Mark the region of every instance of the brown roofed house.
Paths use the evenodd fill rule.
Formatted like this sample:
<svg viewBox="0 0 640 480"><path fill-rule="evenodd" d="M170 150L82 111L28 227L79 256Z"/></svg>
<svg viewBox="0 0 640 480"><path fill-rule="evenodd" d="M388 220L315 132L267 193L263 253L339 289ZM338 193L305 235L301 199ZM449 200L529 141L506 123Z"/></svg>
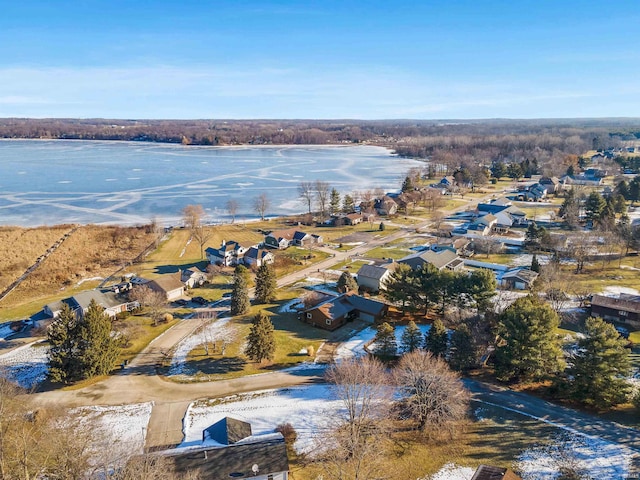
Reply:
<svg viewBox="0 0 640 480"><path fill-rule="evenodd" d="M172 274L168 274L157 278L147 283L147 286L153 290L163 293L168 301L173 301L183 296L185 291L185 287L181 280L179 275Z"/></svg>
<svg viewBox="0 0 640 480"><path fill-rule="evenodd" d="M635 327L640 327L640 296L621 294L617 298L594 294L591 299L591 316L600 317L608 321L615 321L628 324Z"/></svg>

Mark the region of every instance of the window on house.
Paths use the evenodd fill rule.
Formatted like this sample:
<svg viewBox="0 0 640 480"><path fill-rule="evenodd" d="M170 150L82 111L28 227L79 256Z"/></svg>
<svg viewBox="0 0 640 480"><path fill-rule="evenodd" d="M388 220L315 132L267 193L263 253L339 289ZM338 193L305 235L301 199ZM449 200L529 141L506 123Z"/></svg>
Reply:
<svg viewBox="0 0 640 480"><path fill-rule="evenodd" d="M621 316L628 316L628 312L626 311L618 311L618 315Z"/></svg>
<svg viewBox="0 0 640 480"><path fill-rule="evenodd" d="M311 319L312 318L312 314L311 313L307 313L307 315L306 313L307 319Z"/></svg>
<svg viewBox="0 0 640 480"><path fill-rule="evenodd" d="M332 320L330 319L326 319L326 323L327 325L331 325L332 324Z"/></svg>

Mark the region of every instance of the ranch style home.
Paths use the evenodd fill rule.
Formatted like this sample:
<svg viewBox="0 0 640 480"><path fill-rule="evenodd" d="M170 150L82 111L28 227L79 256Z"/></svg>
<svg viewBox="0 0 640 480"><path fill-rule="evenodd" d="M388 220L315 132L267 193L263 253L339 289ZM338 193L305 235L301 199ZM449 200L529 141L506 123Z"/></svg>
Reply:
<svg viewBox="0 0 640 480"><path fill-rule="evenodd" d="M291 246L295 246L304 247L312 245L320 245L323 243L323 239L320 235L308 234L294 228L274 231L265 236L264 243L266 247L278 249L285 249Z"/></svg>
<svg viewBox="0 0 640 480"><path fill-rule="evenodd" d="M591 316L604 318L604 320L624 323L636 328L640 327L640 296L621 293L618 297L612 297L594 294L591 298Z"/></svg>
<svg viewBox="0 0 640 480"><path fill-rule="evenodd" d="M95 300L98 305L104 308L104 313L110 317L114 317L119 313L133 310L139 306L139 302L130 302L126 296L109 290L89 290L50 304L44 306L43 311L46 315L52 318L57 318L64 304L66 304L79 316L83 316L86 312L92 300Z"/></svg>
<svg viewBox="0 0 640 480"><path fill-rule="evenodd" d="M380 321L385 317L388 311L388 306L384 303L373 300L357 295L352 292L349 292L335 297L330 297L313 307L305 310L299 313L300 320L320 328L327 330L334 330L345 324L346 322L358 319L373 323Z"/></svg>
<svg viewBox="0 0 640 480"><path fill-rule="evenodd" d="M162 293L165 297L167 301L172 301L181 298L185 293L185 287L180 278L179 274L167 274L150 281L146 285L153 290Z"/></svg>

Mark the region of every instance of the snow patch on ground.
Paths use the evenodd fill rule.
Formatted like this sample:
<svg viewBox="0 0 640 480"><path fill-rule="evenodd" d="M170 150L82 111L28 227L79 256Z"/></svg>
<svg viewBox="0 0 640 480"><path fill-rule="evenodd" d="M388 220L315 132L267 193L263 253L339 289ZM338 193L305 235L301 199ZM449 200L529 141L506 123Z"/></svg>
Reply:
<svg viewBox="0 0 640 480"><path fill-rule="evenodd" d="M11 322L0 325L0 339L4 340L7 337L15 333L15 331L11 329L10 324L11 326Z"/></svg>
<svg viewBox="0 0 640 480"><path fill-rule="evenodd" d="M470 480L475 472L475 469L467 467L463 467L450 463L444 465L444 467L435 474L418 480Z"/></svg>
<svg viewBox="0 0 640 480"><path fill-rule="evenodd" d="M621 446L602 441L598 439L570 434L557 437L551 446L535 446L524 451L519 457L517 463L517 469L521 471L522 480L554 480L560 478L561 474L560 469L563 465L572 467L580 474L580 478L623 480L628 477L633 455L631 451Z"/></svg>
<svg viewBox="0 0 640 480"><path fill-rule="evenodd" d="M194 349L206 342L219 342L224 341L228 343L232 342L235 338L236 332L234 328L228 324L231 318L221 318L209 323L206 327L200 329L182 340L176 347L169 370L169 376L184 375L190 375L195 372L190 372L186 363L188 354ZM189 320L193 322L198 320Z"/></svg>
<svg viewBox="0 0 640 480"><path fill-rule="evenodd" d="M513 260L508 265L520 267L530 266L532 262L533 254L521 254L513 257ZM547 255L537 255L538 262L542 265L546 265L551 259L551 257Z"/></svg>
<svg viewBox="0 0 640 480"><path fill-rule="evenodd" d="M99 281L104 279L105 278L101 277L97 276L99 277L94 277L83 279L76 283L77 286L81 285L86 282L95 281Z"/></svg>
<svg viewBox="0 0 640 480"><path fill-rule="evenodd" d="M49 347L39 342L34 342L15 349L7 353L0 356L0 374L20 385L20 386L29 390L46 379L48 371L48 359Z"/></svg>
<svg viewBox="0 0 640 480"><path fill-rule="evenodd" d="M327 428L332 420L344 412L344 404L334 396L329 385L312 385L308 386L265 391L233 396L215 400L194 402L188 407L184 421L184 441L179 447L184 447L202 445L202 432L211 425L228 416L251 423L253 436L273 433L278 424L290 422L297 432L297 439L293 447L299 452L309 453L317 447L316 440L319 434Z"/></svg>
<svg viewBox="0 0 640 480"><path fill-rule="evenodd" d="M622 269L626 269L634 271L640 271L640 268L638 268L631 266L625 265L621 265L620 268Z"/></svg>
<svg viewBox="0 0 640 480"><path fill-rule="evenodd" d="M300 309L304 307L304 301L298 298L295 298L281 306L279 309L279 313L297 313Z"/></svg>
<svg viewBox="0 0 640 480"><path fill-rule="evenodd" d="M107 461L111 464L123 464L130 456L143 453L148 425L151 414L153 402L115 406L94 406L77 408L70 411L71 422L74 429L81 429L89 432L91 444L89 448L96 453L97 461L103 461L104 455L108 455Z"/></svg>
<svg viewBox="0 0 640 480"><path fill-rule="evenodd" d="M365 345L373 340L376 334L376 329L372 327L368 327L355 335L340 345L336 352L335 359L345 359L363 356L366 354L364 347ZM401 338L406 328L405 326L397 326L394 331L399 348L401 342ZM428 332L432 325L417 325L424 337L424 335ZM372 344L372 348L375 348L375 344Z"/></svg>
<svg viewBox="0 0 640 480"><path fill-rule="evenodd" d="M638 290L631 288L627 287L615 286L608 286L603 289L603 293L607 295L618 295L622 293L626 294L635 295L639 294Z"/></svg>

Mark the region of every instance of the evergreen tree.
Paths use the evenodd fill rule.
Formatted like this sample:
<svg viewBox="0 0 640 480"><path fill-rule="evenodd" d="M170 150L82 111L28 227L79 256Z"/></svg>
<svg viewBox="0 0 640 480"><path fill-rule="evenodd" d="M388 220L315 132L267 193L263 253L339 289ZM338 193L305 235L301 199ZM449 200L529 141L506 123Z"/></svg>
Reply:
<svg viewBox="0 0 640 480"><path fill-rule="evenodd" d="M358 291L358 285L354 277L348 272L346 271L342 273L337 282L337 288L339 292Z"/></svg>
<svg viewBox="0 0 640 480"><path fill-rule="evenodd" d="M497 283L495 276L491 270L487 269L475 269L468 277L464 274L458 275L461 279L467 280L463 283L466 288L466 292L473 300L478 311L481 312L487 311L492 305L491 300L496 294ZM458 296L463 297L460 292Z"/></svg>
<svg viewBox="0 0 640 480"><path fill-rule="evenodd" d="M470 330L466 324L462 324L452 333L448 358L448 362L451 368L458 371L464 371L473 367L476 363L476 350Z"/></svg>
<svg viewBox="0 0 640 480"><path fill-rule="evenodd" d="M604 210L606 206L606 202L602 196L596 191L592 191L587 198L585 205L586 216L588 221L595 222L601 219Z"/></svg>
<svg viewBox="0 0 640 480"><path fill-rule="evenodd" d="M333 215L339 212L340 210L341 197L339 192L334 188L333 187L330 193L330 202L329 204L330 214Z"/></svg>
<svg viewBox="0 0 640 480"><path fill-rule="evenodd" d="M256 277L255 298L256 302L261 304L270 303L274 301L276 297L276 293L277 283L275 273L272 266L264 262L257 270Z"/></svg>
<svg viewBox="0 0 640 480"><path fill-rule="evenodd" d="M422 343L422 334L420 330L414 321L410 321L406 327L401 337L401 350L405 353L409 353L415 350L419 349Z"/></svg>
<svg viewBox="0 0 640 480"><path fill-rule="evenodd" d="M567 372L570 379L571 394L574 399L586 405L600 409L605 409L626 402L630 393L630 387L626 379L630 375L631 368L628 353L625 347L627 342L619 335L614 326L599 318L589 318L586 322L586 328L585 337L578 340L578 348L571 358L570 367Z"/></svg>
<svg viewBox="0 0 640 480"><path fill-rule="evenodd" d="M53 321L47 331L48 341L50 345L49 358L49 377L55 382L65 382L72 381L79 378L79 367L77 355L77 319L75 314L65 302L62 307L61 311L57 318Z"/></svg>
<svg viewBox="0 0 640 480"><path fill-rule="evenodd" d="M514 162L508 165L507 169L507 173L508 177L513 179L514 180L518 180L523 174L522 167L518 164Z"/></svg>
<svg viewBox="0 0 640 480"><path fill-rule="evenodd" d="M630 200L630 196L629 185L625 180L622 180L616 187L616 192L626 200Z"/></svg>
<svg viewBox="0 0 640 480"><path fill-rule="evenodd" d="M112 327L111 320L104 312L103 308L93 299L83 317L78 322L77 326L79 377L84 379L107 374L112 370L119 356L121 348L121 341L116 337L112 336Z"/></svg>
<svg viewBox="0 0 640 480"><path fill-rule="evenodd" d="M379 231L384 231L386 227L384 223L385 222L381 222L379 225Z"/></svg>
<svg viewBox="0 0 640 480"><path fill-rule="evenodd" d="M527 229L525 236L525 245L532 247L538 247L540 243L539 241L540 237L540 231L537 227L536 222L530 222Z"/></svg>
<svg viewBox="0 0 640 480"><path fill-rule="evenodd" d="M496 349L496 376L503 381L535 381L563 370L564 364L560 342L556 330L559 324L559 317L554 310L537 296L530 295L518 299L498 317L497 332L506 344Z"/></svg>
<svg viewBox="0 0 640 480"><path fill-rule="evenodd" d="M351 195L345 194L343 198L343 206L342 208L343 212L348 214L354 212L355 210L355 203L353 198Z"/></svg>
<svg viewBox="0 0 640 480"><path fill-rule="evenodd" d="M492 176L498 180L499 180L507 174L507 170L503 162L499 161L495 161L492 166L491 168L491 172Z"/></svg>
<svg viewBox="0 0 640 480"><path fill-rule="evenodd" d="M393 327L389 323L385 322L378 326L376 335L374 341L376 345L376 349L375 353L381 356L386 357L396 356L397 350L397 343Z"/></svg>
<svg viewBox="0 0 640 480"><path fill-rule="evenodd" d="M402 193L406 193L413 190L414 187L411 178L408 176L406 176L402 184L401 191Z"/></svg>
<svg viewBox="0 0 640 480"><path fill-rule="evenodd" d="M535 253L532 258L531 266L530 267L531 271L538 273L540 272L540 265L536 255Z"/></svg>
<svg viewBox="0 0 640 480"><path fill-rule="evenodd" d="M435 357L445 357L448 347L448 336L447 331L441 319L436 319L431 326L431 327L425 336L425 349L431 352Z"/></svg>
<svg viewBox="0 0 640 480"><path fill-rule="evenodd" d="M276 347L275 342L274 327L271 321L263 312L259 312L254 318L252 324L249 334L247 338L247 342L244 353L252 360L256 362L260 362L273 359Z"/></svg>
<svg viewBox="0 0 640 480"><path fill-rule="evenodd" d="M241 264L239 264L235 267L234 271L234 275L238 275L242 276L247 284L248 284L251 276L251 273L247 267Z"/></svg>
<svg viewBox="0 0 640 480"><path fill-rule="evenodd" d="M637 175L629 184L629 200L634 203L640 200L640 175Z"/></svg>
<svg viewBox="0 0 640 480"><path fill-rule="evenodd" d="M389 277L385 285L386 289L384 292L385 297L393 304L400 305L403 313L416 307L413 301L417 289L416 286L414 273L410 266L405 264L399 264L395 271Z"/></svg>
<svg viewBox="0 0 640 480"><path fill-rule="evenodd" d="M230 311L231 315L240 315L244 314L248 311L250 304L248 293L247 282L243 273L243 272L236 269L232 289Z"/></svg>

